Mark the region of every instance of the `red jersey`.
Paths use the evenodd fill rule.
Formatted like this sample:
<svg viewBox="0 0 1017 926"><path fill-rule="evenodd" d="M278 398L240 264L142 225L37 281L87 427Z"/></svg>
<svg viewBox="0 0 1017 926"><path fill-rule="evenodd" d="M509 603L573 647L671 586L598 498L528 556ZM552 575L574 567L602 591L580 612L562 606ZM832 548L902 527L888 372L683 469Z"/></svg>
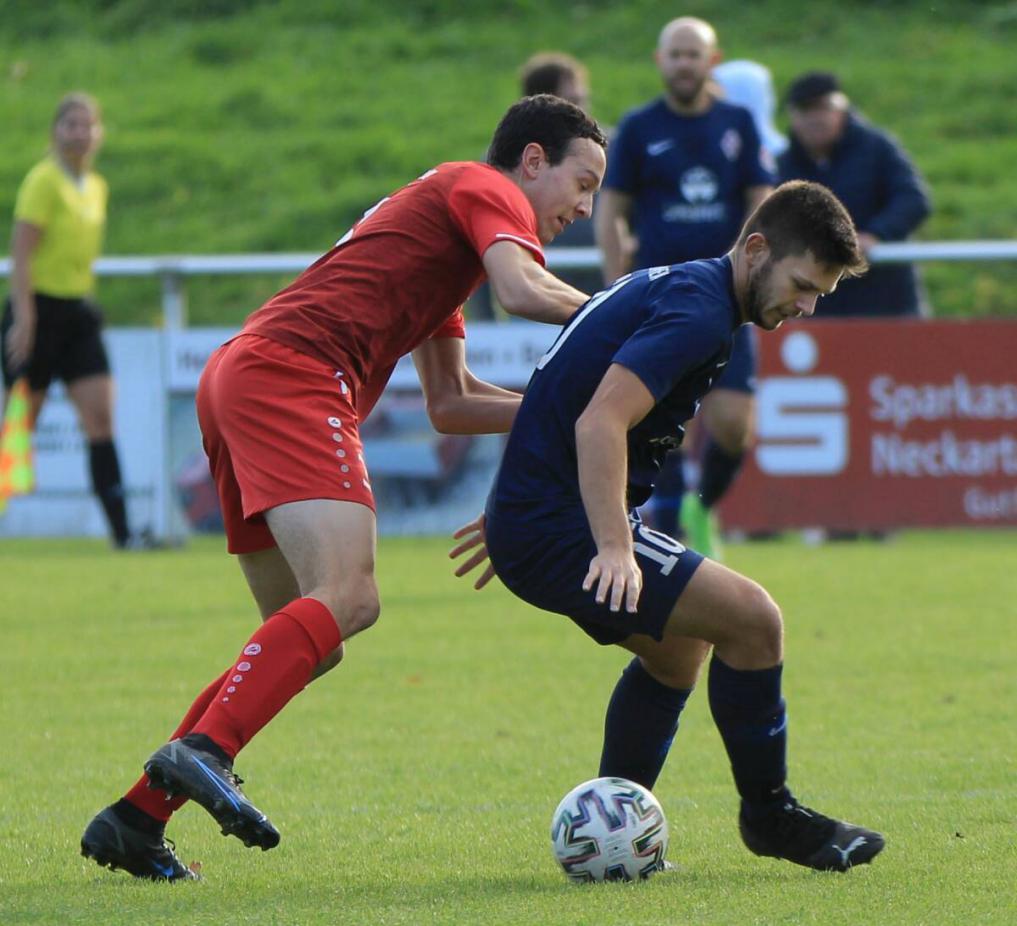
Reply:
<svg viewBox="0 0 1017 926"><path fill-rule="evenodd" d="M530 250L541 265L545 263L532 207L520 188L496 169L476 162L453 162L439 165L377 204L333 248L247 319L242 332L260 335L317 358L348 375L362 418L371 408L399 358L431 337L464 337L463 303L484 278L482 255L497 240L511 240Z"/></svg>

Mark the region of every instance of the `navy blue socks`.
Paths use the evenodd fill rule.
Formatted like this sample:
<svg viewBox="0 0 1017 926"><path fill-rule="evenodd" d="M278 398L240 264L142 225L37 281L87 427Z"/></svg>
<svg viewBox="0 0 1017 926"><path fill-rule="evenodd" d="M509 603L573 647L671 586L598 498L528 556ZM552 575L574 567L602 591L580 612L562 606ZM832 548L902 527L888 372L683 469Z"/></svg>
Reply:
<svg viewBox="0 0 1017 926"><path fill-rule="evenodd" d="M711 661L708 684L710 708L728 754L738 793L750 809L786 799L787 717L781 691L782 665L760 670L735 670L714 655ZM614 690L606 715L604 743L599 775L627 778L652 789L664 764L691 689L673 689L652 678L636 657L625 669Z"/></svg>
<svg viewBox="0 0 1017 926"><path fill-rule="evenodd" d="M662 768L678 726L679 717L692 689L674 689L660 683L647 672L637 656L624 670L611 698L606 715L604 742L599 775L625 778L652 789Z"/></svg>
<svg viewBox="0 0 1017 926"><path fill-rule="evenodd" d="M734 670L714 655L710 664L708 687L710 708L729 757L736 786L742 800L751 805L769 804L786 796L785 782L786 778L787 720L781 689L782 665L760 670Z"/></svg>

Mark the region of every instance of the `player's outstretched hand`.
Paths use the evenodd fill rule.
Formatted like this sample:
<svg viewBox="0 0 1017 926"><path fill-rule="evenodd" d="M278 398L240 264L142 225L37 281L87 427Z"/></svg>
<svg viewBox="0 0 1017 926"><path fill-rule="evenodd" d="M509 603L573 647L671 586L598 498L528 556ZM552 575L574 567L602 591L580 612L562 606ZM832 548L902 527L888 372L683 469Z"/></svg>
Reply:
<svg viewBox="0 0 1017 926"><path fill-rule="evenodd" d="M495 572L489 561L485 535L485 517L482 513L473 521L459 528L453 535L453 539L464 540L449 552L449 558L455 559L474 549L472 555L458 566L454 573L456 577L462 577L483 563L487 563L486 567L474 584L475 589L480 590L494 578Z"/></svg>
<svg viewBox="0 0 1017 926"><path fill-rule="evenodd" d="M611 611L618 612L624 599L627 613L636 613L642 582L642 574L631 552L611 551L603 553L598 553L591 561L587 575L583 583L583 591L590 591L596 584L595 601L603 604L610 594L609 605Z"/></svg>

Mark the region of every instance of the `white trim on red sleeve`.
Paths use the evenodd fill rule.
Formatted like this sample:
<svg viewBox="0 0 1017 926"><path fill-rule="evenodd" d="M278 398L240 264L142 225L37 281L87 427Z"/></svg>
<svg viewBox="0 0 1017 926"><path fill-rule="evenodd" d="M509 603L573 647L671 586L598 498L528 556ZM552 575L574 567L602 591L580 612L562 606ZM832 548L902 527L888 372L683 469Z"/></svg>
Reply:
<svg viewBox="0 0 1017 926"><path fill-rule="evenodd" d="M533 242L521 237L506 233L495 233L495 240L509 240L517 243L527 248L539 256L542 264L546 264L546 258L543 251L540 247L534 245Z"/></svg>

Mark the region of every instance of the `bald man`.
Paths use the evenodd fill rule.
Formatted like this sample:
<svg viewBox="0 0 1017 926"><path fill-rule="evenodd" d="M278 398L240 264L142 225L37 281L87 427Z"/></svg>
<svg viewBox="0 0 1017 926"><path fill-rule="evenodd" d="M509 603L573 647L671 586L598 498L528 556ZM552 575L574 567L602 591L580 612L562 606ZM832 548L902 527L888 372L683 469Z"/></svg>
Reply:
<svg viewBox="0 0 1017 926"><path fill-rule="evenodd" d="M608 282L632 270L721 256L731 248L746 217L770 191L773 180L772 161L763 146L749 110L716 98L710 84L711 71L722 59L712 25L692 16L670 21L661 31L654 57L663 85L663 95L624 116L608 153L608 167L595 218L597 238ZM680 507L685 538L705 556L720 557L711 510L731 485L752 438L754 413L755 345L750 328L741 328L728 365L702 403L701 418L707 432L698 493L685 495L681 452L674 452L654 491L652 515L656 527L668 534L677 534ZM634 253L623 245L628 234L638 242Z"/></svg>

